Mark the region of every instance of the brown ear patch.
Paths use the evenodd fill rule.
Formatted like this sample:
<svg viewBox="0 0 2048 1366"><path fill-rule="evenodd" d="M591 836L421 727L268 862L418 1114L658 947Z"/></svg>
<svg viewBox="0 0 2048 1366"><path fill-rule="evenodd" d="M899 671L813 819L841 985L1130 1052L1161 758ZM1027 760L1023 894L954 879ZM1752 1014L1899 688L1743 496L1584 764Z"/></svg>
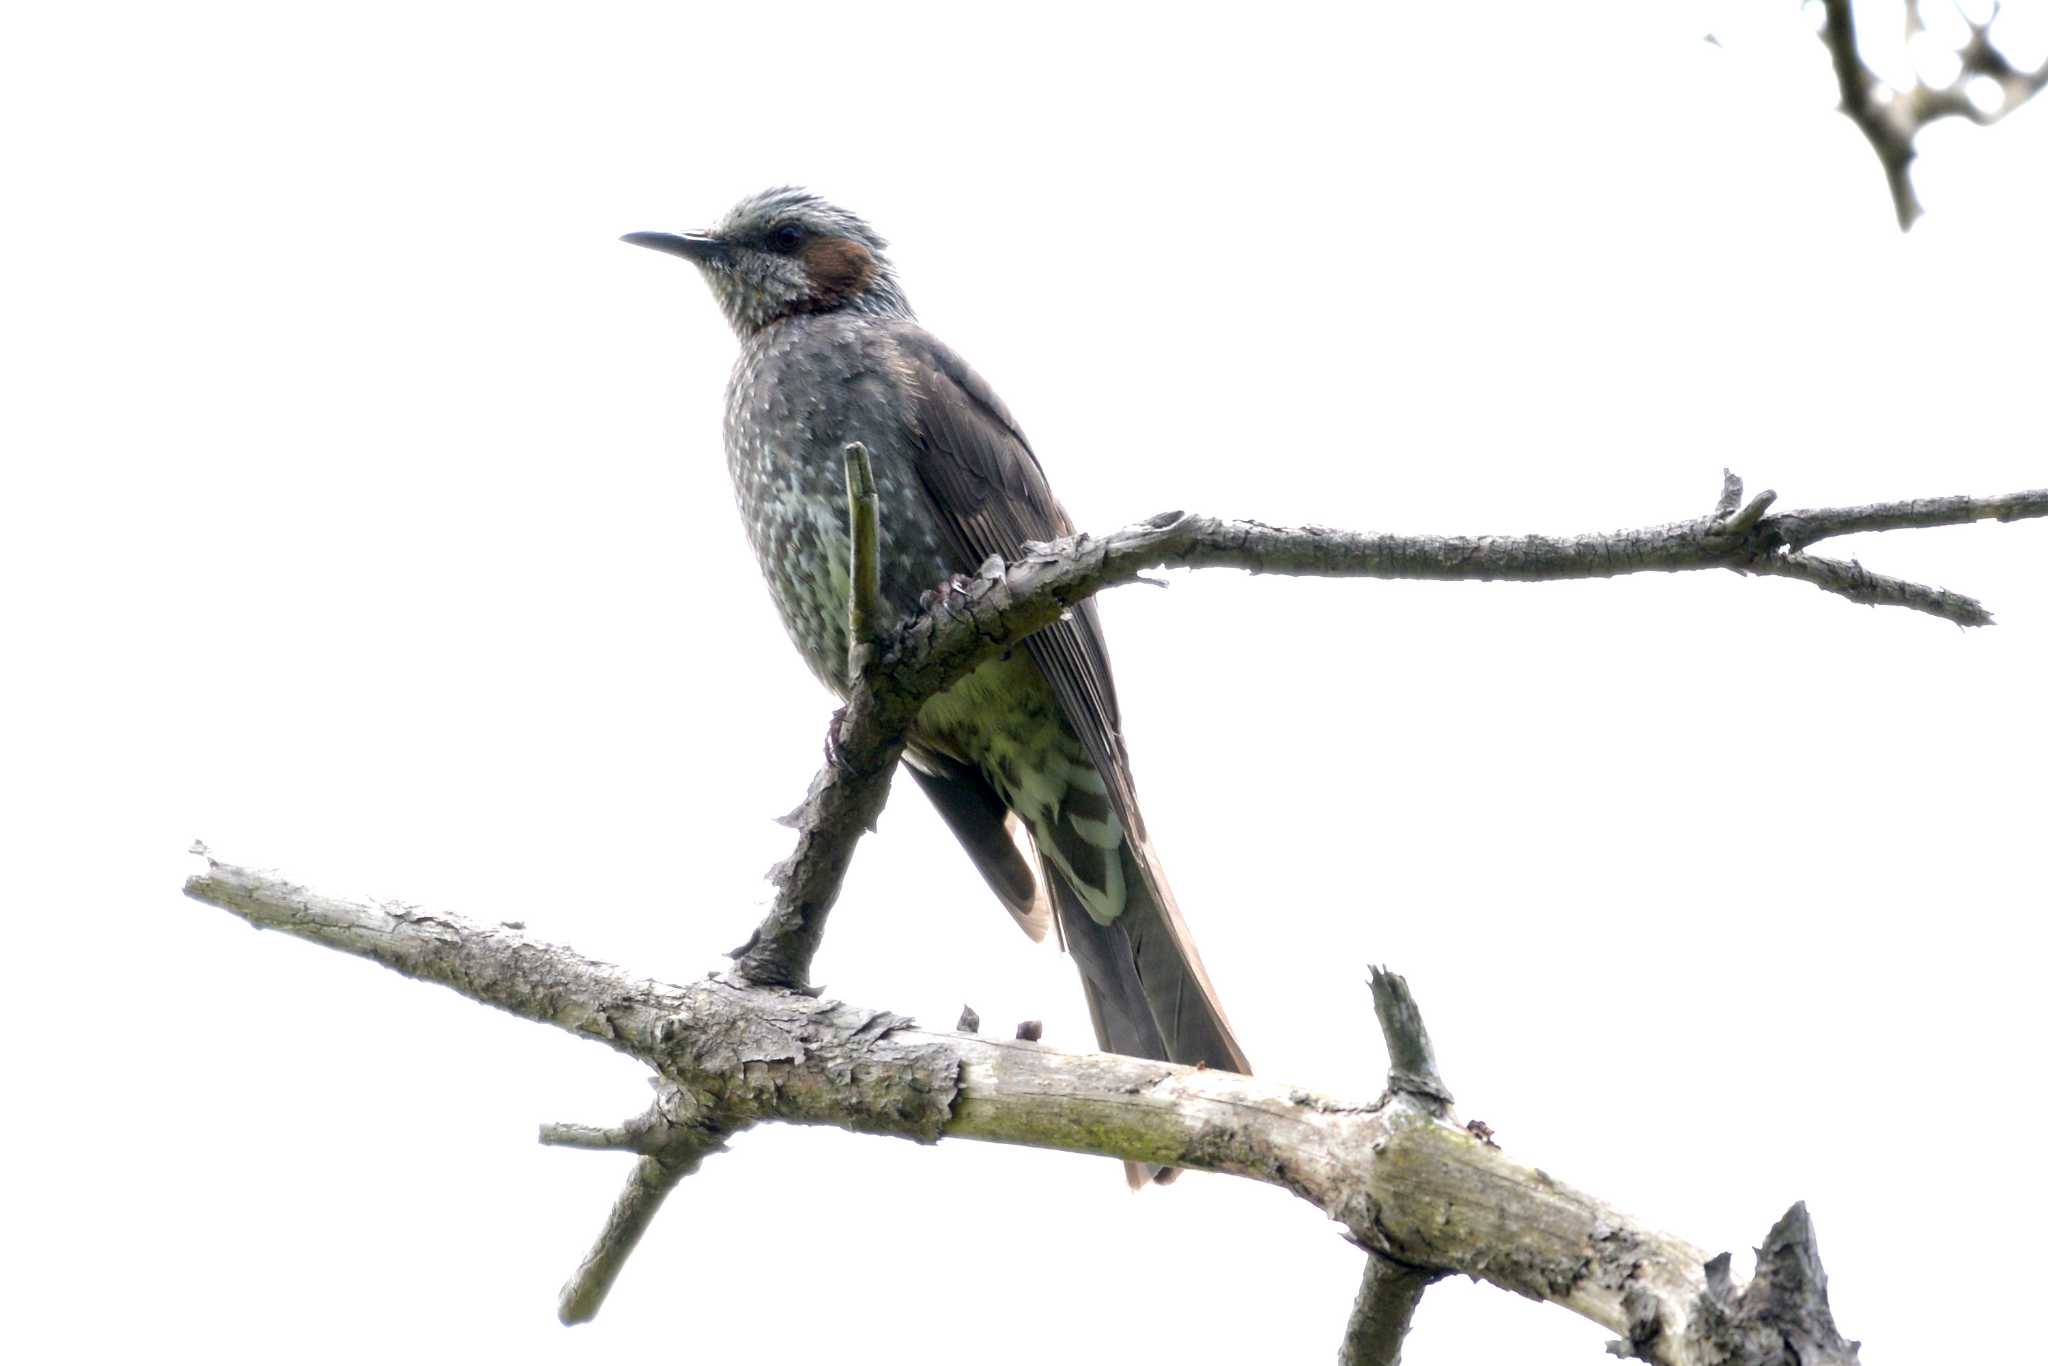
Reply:
<svg viewBox="0 0 2048 1366"><path fill-rule="evenodd" d="M801 249L800 258L812 286L814 306L822 308L833 306L861 292L873 277L875 270L874 257L861 243L846 238L824 237L812 240Z"/></svg>

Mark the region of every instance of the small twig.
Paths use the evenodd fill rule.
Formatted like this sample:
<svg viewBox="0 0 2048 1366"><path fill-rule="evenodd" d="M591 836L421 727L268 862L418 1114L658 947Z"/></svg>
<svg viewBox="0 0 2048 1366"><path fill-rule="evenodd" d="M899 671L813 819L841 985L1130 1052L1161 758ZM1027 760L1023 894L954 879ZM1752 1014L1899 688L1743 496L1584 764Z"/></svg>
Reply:
<svg viewBox="0 0 2048 1366"><path fill-rule="evenodd" d="M1745 536L1759 524L1766 512L1776 502L1777 494L1772 490L1767 490L1757 495L1738 511L1717 520L1714 534L1725 536Z"/></svg>
<svg viewBox="0 0 2048 1366"><path fill-rule="evenodd" d="M1840 110L1862 131L1881 161L1901 231L1908 230L1923 211L1910 181L1909 168L1915 153L1912 140L1917 129L1898 120L1893 99L1879 100L1877 92L1884 88L1860 54L1852 0L1823 0L1825 16L1820 35L1830 54L1840 94Z"/></svg>
<svg viewBox="0 0 2048 1366"><path fill-rule="evenodd" d="M1884 83L1861 55L1852 0L1823 0L1824 21L1818 34L1830 53L1841 98L1840 111L1855 123L1880 159L1901 231L1909 230L1923 211L1910 177L1917 135L1927 124L1949 117L1961 117L1980 126L1991 125L2048 86L2048 61L2031 71L2020 71L1989 40L1989 29L1998 17L1998 6L1983 24L1966 21L1970 36L1956 54L1959 72L1948 84L1936 87L1919 79L1902 91ZM1996 82L2002 96L1996 109L1981 109L1968 93L1968 82L1982 78ZM1921 29L1918 0L1909 0L1909 24Z"/></svg>
<svg viewBox="0 0 2048 1366"><path fill-rule="evenodd" d="M625 1186L615 1200L597 1240L558 1294L557 1317L565 1326L590 1322L601 1308L617 1278L670 1192L697 1167L695 1163L679 1166L659 1157L638 1157Z"/></svg>
<svg viewBox="0 0 2048 1366"><path fill-rule="evenodd" d="M877 494L869 455L863 443L848 443L843 451L850 538L849 644L848 677L855 680L864 679L885 617L880 592L879 516Z"/></svg>
<svg viewBox="0 0 2048 1366"><path fill-rule="evenodd" d="M1390 1063L1387 1082L1389 1090L1417 1098L1440 1116L1454 1099L1438 1070L1432 1046L1419 1009L1404 978L1381 967L1372 967L1368 977L1374 1008L1388 1051Z"/></svg>
<svg viewBox="0 0 2048 1366"><path fill-rule="evenodd" d="M1733 516L1741 504L1744 487L1743 480L1730 469L1724 468L1722 489L1712 514L1717 520L1724 520Z"/></svg>
<svg viewBox="0 0 2048 1366"><path fill-rule="evenodd" d="M1340 1366L1398 1366L1402 1345L1424 1291L1441 1274L1392 1260L1371 1249L1340 1352ZM1369 969L1369 988L1389 1057L1387 1085L1390 1096L1400 1096L1432 1118L1445 1118L1453 1098L1439 1072L1422 1014L1404 978L1380 966Z"/></svg>
<svg viewBox="0 0 2048 1366"><path fill-rule="evenodd" d="M595 1151L617 1151L644 1152L644 1141L631 1124L608 1127L589 1126L565 1123L548 1123L541 1126L538 1139L543 1145Z"/></svg>
<svg viewBox="0 0 2048 1366"><path fill-rule="evenodd" d="M562 1324L575 1325L594 1319L619 1274L669 1193L685 1178L698 1170L704 1157L723 1148L723 1139L731 1130L711 1121L703 1104L672 1083L661 1082L655 1103L642 1115L610 1129L557 1123L543 1126L540 1139L544 1144L602 1150L625 1150L640 1154L594 1243L559 1294L557 1313Z"/></svg>
<svg viewBox="0 0 2048 1366"><path fill-rule="evenodd" d="M1977 600L1949 591L1870 572L1856 562L1811 555L1779 555L1762 558L1743 572L1797 579L1861 604L1902 606L1948 619L1962 627L1991 625L1993 616Z"/></svg>

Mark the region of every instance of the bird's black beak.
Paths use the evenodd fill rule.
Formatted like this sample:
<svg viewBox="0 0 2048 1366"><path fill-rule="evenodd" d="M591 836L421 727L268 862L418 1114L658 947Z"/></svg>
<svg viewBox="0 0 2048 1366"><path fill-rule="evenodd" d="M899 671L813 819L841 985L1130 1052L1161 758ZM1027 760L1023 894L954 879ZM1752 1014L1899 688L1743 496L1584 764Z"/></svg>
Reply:
<svg viewBox="0 0 2048 1366"><path fill-rule="evenodd" d="M729 244L722 239L706 233L673 234L658 232L635 232L624 235L620 241L682 257L700 265L723 261L729 253Z"/></svg>

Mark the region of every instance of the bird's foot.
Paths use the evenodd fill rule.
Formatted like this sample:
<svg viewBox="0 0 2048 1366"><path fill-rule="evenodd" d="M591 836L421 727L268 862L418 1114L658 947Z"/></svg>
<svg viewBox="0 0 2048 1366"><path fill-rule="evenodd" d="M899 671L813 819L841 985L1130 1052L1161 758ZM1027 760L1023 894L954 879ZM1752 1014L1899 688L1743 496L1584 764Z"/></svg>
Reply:
<svg viewBox="0 0 2048 1366"><path fill-rule="evenodd" d="M841 740L841 730L847 709L844 705L833 712L826 731L824 746L826 760L831 767L849 773L855 771L845 757Z"/></svg>
<svg viewBox="0 0 2048 1366"><path fill-rule="evenodd" d="M929 612L936 608L942 599L948 597L967 597L975 580L970 576L954 573L939 585L920 594L919 603L921 611Z"/></svg>

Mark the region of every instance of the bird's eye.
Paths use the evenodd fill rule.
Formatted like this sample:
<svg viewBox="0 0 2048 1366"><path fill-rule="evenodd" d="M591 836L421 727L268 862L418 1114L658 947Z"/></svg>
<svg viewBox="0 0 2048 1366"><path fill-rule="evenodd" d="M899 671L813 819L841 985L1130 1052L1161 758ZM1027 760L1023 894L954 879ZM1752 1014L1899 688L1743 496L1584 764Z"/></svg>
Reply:
<svg viewBox="0 0 2048 1366"><path fill-rule="evenodd" d="M792 222L785 222L772 229L766 239L770 249L779 252L793 251L803 240L804 230L799 224Z"/></svg>

